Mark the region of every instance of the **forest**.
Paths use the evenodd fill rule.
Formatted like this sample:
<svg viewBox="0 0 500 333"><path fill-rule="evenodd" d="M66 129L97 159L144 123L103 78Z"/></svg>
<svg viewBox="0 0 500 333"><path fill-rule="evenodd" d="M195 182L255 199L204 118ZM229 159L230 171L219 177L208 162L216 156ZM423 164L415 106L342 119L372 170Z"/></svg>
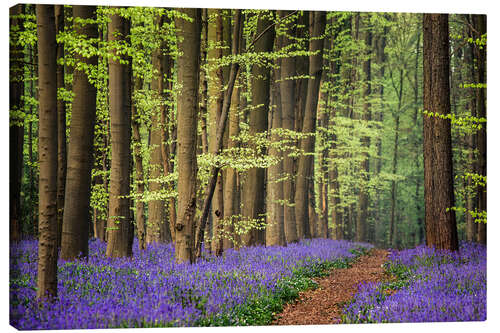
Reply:
<svg viewBox="0 0 500 333"><path fill-rule="evenodd" d="M337 323L443 321L486 321L486 14L435 14L247 9L172 8L21 4L9 8L9 151L10 325L22 330L83 328L316 324L320 319L300 323L286 305L300 298L300 293L317 291L322 279L376 261L378 281L362 278L353 285L355 296L337 302L333 290L327 296L339 310Z"/></svg>

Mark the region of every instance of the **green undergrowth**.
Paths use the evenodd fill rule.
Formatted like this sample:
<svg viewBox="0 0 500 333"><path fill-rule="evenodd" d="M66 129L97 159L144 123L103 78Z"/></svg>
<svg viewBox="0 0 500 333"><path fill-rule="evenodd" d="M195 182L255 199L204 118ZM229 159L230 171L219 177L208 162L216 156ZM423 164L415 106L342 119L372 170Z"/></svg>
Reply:
<svg viewBox="0 0 500 333"><path fill-rule="evenodd" d="M292 302L298 298L299 292L309 290L316 289L318 285L314 278L324 277L330 274L331 269L348 268L361 256L369 253L369 249L365 248L357 248L350 251L356 256L352 258L346 258L330 261L320 263L316 262L311 264L306 267L301 267L295 270L291 277L281 279L278 283L275 292L256 298L245 304L238 306L228 313L201 319L196 326L263 326L271 324L277 314L283 310L284 305Z"/></svg>

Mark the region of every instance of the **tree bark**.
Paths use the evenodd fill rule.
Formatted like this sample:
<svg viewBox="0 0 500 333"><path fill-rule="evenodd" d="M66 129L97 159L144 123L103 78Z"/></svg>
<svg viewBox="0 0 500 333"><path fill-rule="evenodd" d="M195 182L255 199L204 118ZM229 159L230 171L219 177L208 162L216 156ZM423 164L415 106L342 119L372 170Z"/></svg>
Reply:
<svg viewBox="0 0 500 333"><path fill-rule="evenodd" d="M93 143L96 112L96 97L97 91L94 85L90 83L87 74L76 67L73 73L73 85L74 99L72 105L72 115L70 127L70 140L68 148L68 165L64 206L61 246L61 258L68 260L81 256L86 257L88 253L88 242L90 215L91 175L93 163ZM96 6L73 6L73 17L85 19L95 19ZM76 25L76 34L85 35L91 38L97 38L97 24ZM77 61L90 66L97 66L97 55L89 58L76 54Z"/></svg>
<svg viewBox="0 0 500 333"><path fill-rule="evenodd" d="M356 241L361 242L367 242L368 218L368 212L369 198L367 186L369 179L369 174L370 170L369 165L369 156L368 152L370 145L370 139L367 135L361 138L362 154L361 152L362 159L360 167L361 174L359 195L358 200L358 211L356 227ZM363 63L364 84L363 95L363 112L361 118L368 126L371 119L371 104L369 100L371 95L371 51L372 37L370 24L366 21L370 18L366 17L363 21L364 28L367 29L364 33L364 40L366 49L363 55L368 58Z"/></svg>
<svg viewBox="0 0 500 333"><path fill-rule="evenodd" d="M63 215L65 195L65 189L67 166L66 120L66 108L65 103L62 98L58 98L57 103L58 125L58 164L57 187L57 201L58 223L58 232L57 236L58 244L58 249L61 245L62 230L63 220ZM64 11L64 6L58 4L55 8L56 32L59 33L63 31L65 22ZM57 89L65 88L64 79L64 65L58 63L57 68ZM57 46L56 56L59 63L60 59L64 59L64 44L60 43Z"/></svg>
<svg viewBox="0 0 500 333"><path fill-rule="evenodd" d="M177 124L178 129L177 152L179 176L178 181L178 206L176 222L175 243L175 255L177 263L194 261L194 221L196 209L196 193L197 159L196 154L198 102L200 61L201 9L179 9L184 14L194 20L190 22L181 18L175 18L175 25L179 32L178 48L184 52L178 57L178 81L182 88L177 99Z"/></svg>
<svg viewBox="0 0 500 333"><path fill-rule="evenodd" d="M23 5L17 5L10 8L9 12L10 16L10 34L11 41L9 45L9 102L10 106L9 143L9 179L10 207L9 211L10 243L20 241L22 232L21 223L21 188L23 157L24 129L24 120L17 115L22 111L23 105L21 98L24 92L23 71L23 67L21 63L23 60L23 48L19 41L19 36L11 29L16 26L22 31L22 19L18 16L23 13Z"/></svg>
<svg viewBox="0 0 500 333"><path fill-rule="evenodd" d="M487 148L486 133L487 127L485 123L477 134L478 164L478 174L485 177L487 176L486 172ZM476 74L476 83L486 83L486 45L482 46L475 44L475 49L477 69ZM486 88L476 88L477 113L477 117L486 119ZM482 35L486 34L486 15L473 15L472 18L473 24L477 32L476 38L480 39ZM477 206L479 212L486 212L487 206L486 186L479 188L478 195L478 202ZM478 224L478 232L477 241L482 244L486 244L486 222L482 222Z"/></svg>
<svg viewBox="0 0 500 333"><path fill-rule="evenodd" d="M311 12L313 29L311 38L315 38L310 43L309 51L315 53L309 57L309 81L307 87L307 92L302 133L309 135L300 140L300 150L303 152L298 161L298 168L296 181L295 202L295 214L297 221L298 238L311 238L309 215L309 187L309 183L314 181L311 177L314 158L312 154L314 154L317 110L323 63L323 48L324 40L321 38L324 33L326 24L326 12L321 11Z"/></svg>
<svg viewBox="0 0 500 333"><path fill-rule="evenodd" d="M281 67L280 71L281 75L280 90L282 114L282 129L294 131L295 121L294 107L295 101L295 80L291 79L296 75L295 62L295 58L291 56L286 56L281 59ZM295 178L293 157L289 156L289 151L283 151L283 171L286 177L283 184L284 216L286 243L293 243L298 241L297 227L295 215L294 198L294 188ZM289 24L286 34L283 38L282 48L287 48L294 42L292 38L295 34L295 30L293 22ZM288 11L278 11L278 16L282 18L290 14Z"/></svg>
<svg viewBox="0 0 500 333"><path fill-rule="evenodd" d="M146 238L145 209L145 204L141 197L144 193L145 189L144 176L143 160L141 151L142 141L140 133L140 117L138 113L136 104L134 102L131 107L132 125L133 152L135 160L135 176L136 190L138 197L135 201L135 220L137 228L137 235L139 247L142 250L146 249ZM134 77L134 90L138 90L142 88L143 80L138 77Z"/></svg>
<svg viewBox="0 0 500 333"><path fill-rule="evenodd" d="M224 102L224 93L223 88L227 82L225 79L225 72L226 66L218 65L214 72L215 80L212 80L210 89L216 97L215 102L210 108L210 117L211 123L209 137L209 152L214 155L217 151L216 143L217 125L220 120L222 110L222 106ZM222 170L217 178L216 185L214 192L212 203L212 241L211 239L212 253L218 255L222 254L223 249L223 221L224 211L223 184L224 182ZM224 14L222 9L217 9L216 12L215 42L221 46L227 46L228 42L224 38ZM224 55L222 47L215 49L215 62L220 61Z"/></svg>
<svg viewBox="0 0 500 333"><path fill-rule="evenodd" d="M427 246L433 246L439 249L458 250L458 240L455 213L451 208L454 204L452 152L451 141L451 123L449 119L444 119L439 116L447 116L450 112L449 63L449 45L448 14L424 14L423 18L424 40L423 56L424 62L424 110L435 113L433 117L424 115L424 149L425 207L426 242Z"/></svg>
<svg viewBox="0 0 500 333"><path fill-rule="evenodd" d="M473 185L472 179L469 177L467 180L467 185L469 189L466 193L466 239L470 242L477 241L478 229L478 225L475 221L471 213L477 209L477 194L471 190ZM467 135L468 151L468 167L471 173L478 173L478 166L477 159L474 152L477 146L477 133L471 133ZM467 77L468 77L468 82L475 82L474 57L474 44L469 44L465 51L465 61L469 66ZM470 116L477 117L476 106L477 108L476 91L474 91L469 97L468 108L466 109L470 110ZM473 32L467 25L466 30L466 34L468 38L474 38Z"/></svg>
<svg viewBox="0 0 500 333"><path fill-rule="evenodd" d="M162 121L162 107L158 106L154 111L154 120L151 126L150 137L151 160L150 164L151 168L149 183L149 192L159 194L164 190L164 184L159 180L164 175L162 153L162 127L167 126ZM166 226L166 209L165 200L161 199L154 199L148 202L148 221L146 229L146 243L150 244L155 242L170 241L161 237L162 233L161 230ZM157 102L163 102L162 98L163 82L163 72L161 71L162 53L162 49L157 49L153 52L152 59L153 67L156 73L153 76L151 88L154 92Z"/></svg>
<svg viewBox="0 0 500 333"><path fill-rule="evenodd" d="M111 166L109 208L106 257L123 257L132 255L129 239L130 228L132 228L130 212L130 167L131 115L131 59L127 56L120 55L128 64L122 64L117 60L110 58L109 63L109 97L111 144ZM125 42L130 34L130 21L114 13L108 26L108 40Z"/></svg>
<svg viewBox="0 0 500 333"><path fill-rule="evenodd" d="M217 126L215 152L216 155L220 154L223 146L224 133L231 103L231 99L236 79L239 69L239 64L234 61L231 65L227 88L225 92L221 115ZM196 257L201 257L201 245L203 238L207 217L208 219L209 209L215 189L216 184L220 169L220 166L215 166L211 168L209 182L205 191L205 196L201 212L201 216L197 228L195 241ZM235 10L234 19L234 28L232 44L232 55L236 55L240 53L240 45L239 43L241 39L240 35L242 32L240 28L241 20L241 10Z"/></svg>
<svg viewBox="0 0 500 333"><path fill-rule="evenodd" d="M270 69L268 64L255 64L252 69L252 81L251 85L252 103L252 108L249 113L249 136L254 137L268 130L268 119L270 96ZM263 168L253 168L247 171L245 182L242 187L242 215L244 219L257 220L262 220L265 216L265 180L266 170ZM257 25L256 36L262 36L254 43L254 52L261 54L272 52L274 43L275 33L274 27L266 30L273 22L265 13L258 18ZM242 237L243 243L247 246L265 243L265 234L264 229L252 229ZM266 153L261 149L255 153L258 155ZM259 149L255 144L250 144L251 149Z"/></svg>
<svg viewBox="0 0 500 333"><path fill-rule="evenodd" d="M280 139L280 135L275 131L282 127L281 101L279 88L280 84L275 82L281 77L279 59L276 59L276 66L273 72L272 83L272 100L271 105L273 106L270 112L272 118L269 122L270 138L270 146L268 150L268 154L273 157L280 159L278 163L270 166L267 170L266 203L267 210L266 227L266 246L278 245L285 246L286 244L284 225L284 213L283 206L280 202L283 198L283 184L280 180L283 172L283 165L281 160L282 154L278 147ZM279 36L276 40L276 48L281 49L283 37Z"/></svg>
<svg viewBox="0 0 500 333"><path fill-rule="evenodd" d="M56 41L55 14L53 5L36 5L36 11L38 46L39 108L39 211L39 230L38 257L37 287L36 296L38 300L45 299L54 299L57 295L57 261L58 255L57 244L57 110Z"/></svg>

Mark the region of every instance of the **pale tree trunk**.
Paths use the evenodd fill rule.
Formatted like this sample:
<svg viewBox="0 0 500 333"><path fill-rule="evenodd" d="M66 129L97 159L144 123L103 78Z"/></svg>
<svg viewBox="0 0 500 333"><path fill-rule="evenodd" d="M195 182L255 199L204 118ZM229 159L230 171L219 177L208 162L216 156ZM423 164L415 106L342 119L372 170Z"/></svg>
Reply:
<svg viewBox="0 0 500 333"><path fill-rule="evenodd" d="M162 111L159 106L154 110L153 121L151 126L150 137L151 160L150 165L151 169L149 183L149 191L153 193L161 192L165 187L158 179L164 175L163 169L162 150L162 127L167 126L162 122ZM148 221L146 229L146 243L161 242L161 230L166 223L166 209L165 200L161 199L155 199L148 202ZM151 87L155 94L155 99L161 100L163 84L159 83L164 79L160 68L161 64L162 51L158 49L153 52L152 59L153 67L156 73L153 77Z"/></svg>
<svg viewBox="0 0 500 333"><path fill-rule="evenodd" d="M130 167L131 115L131 59L127 56L128 64L120 64L118 60L109 59L109 98L111 143L111 168L108 224L107 229L107 240L106 257L123 257L132 255L129 239L132 226L130 212ZM130 34L130 24L128 20L116 14L111 17L111 21L108 25L108 41L124 41Z"/></svg>
<svg viewBox="0 0 500 333"><path fill-rule="evenodd" d="M295 102L295 82L292 78L296 75L295 64L295 58L291 56L281 58L281 67L280 71L281 75L280 89L282 114L282 128L286 130L294 130L295 120L294 108ZM295 213L293 190L295 180L294 173L294 164L293 157L289 156L289 151L283 151L283 171L286 177L283 183L284 217L286 243L293 243L298 241L297 227ZM283 36L282 48L288 47L294 41L288 36ZM293 23L289 23L287 34L293 36L295 35L295 29ZM278 11L278 16L282 18L290 14L288 11Z"/></svg>
<svg viewBox="0 0 500 333"><path fill-rule="evenodd" d="M222 110L222 106L224 102L224 92L222 88L227 82L224 78L225 67L219 66L213 73L215 80L210 81L210 90L216 98L215 103L211 103L210 108L210 120L209 145L209 152L215 154L217 150L216 144L217 126L220 120ZM224 206L223 172L220 171L216 184L212 202L212 236L211 247L212 252L219 256L223 250L223 228ZM225 47L228 41L224 39L224 24L223 9L216 10L216 19L215 42ZM215 50L214 58L210 60L216 61L224 56L223 49L219 47Z"/></svg>
<svg viewBox="0 0 500 333"><path fill-rule="evenodd" d="M57 130L57 96L56 55L56 37L54 5L36 5L36 11L38 46L39 108L39 217L39 228L37 284L36 296L38 300L57 297L57 261L58 257L57 240Z"/></svg>
<svg viewBox="0 0 500 333"><path fill-rule="evenodd" d="M424 14L423 18L424 44L423 52L424 74L424 110L438 115L432 116L424 115L424 149L425 207L426 245L441 249L445 249L454 251L458 250L458 240L455 211L449 208L454 207L453 174L451 136L451 121L438 116L450 114L449 55L449 39L448 14Z"/></svg>
<svg viewBox="0 0 500 333"><path fill-rule="evenodd" d="M66 260L74 259L80 255L86 257L88 253L88 243L90 215L91 175L93 160L93 138L96 113L96 87L88 81L87 74L76 67L73 73L73 85L74 99L72 105L72 115L70 127L70 139L68 149L68 168L67 172L61 245L61 257ZM73 6L73 17L85 19L95 19L96 6ZM75 25L76 34L85 35L91 38L97 38L97 24ZM93 66L97 66L97 57L86 58L77 54L77 61Z"/></svg>
<svg viewBox="0 0 500 333"><path fill-rule="evenodd" d="M310 135L300 140L300 147L302 154L299 158L296 182L295 201L295 214L297 221L299 237L311 238L309 215L308 207L309 203L309 182L313 182L312 176L313 156L315 144L316 118L323 63L323 39L319 39L324 33L326 22L326 12L321 11L311 12L313 24L312 38L316 38L311 41L309 51L316 54L309 56L309 80L306 99L304 123L303 124L302 133Z"/></svg>
<svg viewBox="0 0 500 333"><path fill-rule="evenodd" d="M179 32L178 48L184 52L178 57L178 75L177 79L181 87L177 100L177 125L178 131L177 148L178 168L179 172L178 183L178 207L175 229L175 255L177 263L194 261L194 221L196 210L196 187L197 165L196 149L197 139L197 123L200 61L201 9L193 9L179 9L182 13L194 20L190 22L181 18L175 18L175 25Z"/></svg>
<svg viewBox="0 0 500 333"><path fill-rule="evenodd" d="M252 81L251 85L252 103L252 108L249 112L249 136L254 137L268 130L268 119L270 95L270 69L268 64L255 64L252 69ZM256 220L261 221L265 218L265 180L266 170L263 168L253 168L247 171L245 182L242 187L242 215L244 219ZM275 33L274 27L269 28L273 22L266 16L260 16L257 22L256 36L261 36L254 44L254 52L259 53L268 53L272 51L274 43ZM242 237L243 244L247 246L265 243L265 233L263 229L252 229ZM256 144L250 144L251 149L257 149ZM265 151L258 151L257 154L265 154Z"/></svg>
<svg viewBox="0 0 500 333"><path fill-rule="evenodd" d="M234 248L234 226L232 222L232 215L239 215L239 207L237 179L237 171L232 168L227 168L225 176L224 191L224 219L225 223L223 229L223 249ZM237 147L238 143L231 138L239 134L239 116L240 94L240 88L236 88L235 94L233 93L230 112L229 116L228 133L229 138L228 139L227 148L229 149Z"/></svg>
<svg viewBox="0 0 500 333"><path fill-rule="evenodd" d="M284 214L283 205L278 201L283 199L283 184L279 179L283 172L283 166L281 160L277 164L271 165L267 170L267 180L266 203L267 210L266 229L266 246L279 245L284 246L286 243L284 225ZM275 82L280 77L279 60L277 66L273 71L272 84L272 100L271 119L269 123L270 135L270 146L268 152L270 156L280 159L282 155L278 147L281 136L274 132L282 126L281 105L279 89L279 84ZM283 38L279 36L276 43L277 48L281 48L281 42Z"/></svg>
<svg viewBox="0 0 500 333"><path fill-rule="evenodd" d="M18 242L21 238L21 190L22 168L23 163L24 119L20 119L10 113L9 122L9 178L10 208L9 212L10 242ZM23 61L23 48L19 42L19 36L11 29L16 25L22 32L22 19L18 16L23 13L23 5L17 5L10 8L9 12L10 16L11 42L9 45L9 98L10 110L21 111L23 107L21 98L24 90L23 74L23 67L21 62Z"/></svg>

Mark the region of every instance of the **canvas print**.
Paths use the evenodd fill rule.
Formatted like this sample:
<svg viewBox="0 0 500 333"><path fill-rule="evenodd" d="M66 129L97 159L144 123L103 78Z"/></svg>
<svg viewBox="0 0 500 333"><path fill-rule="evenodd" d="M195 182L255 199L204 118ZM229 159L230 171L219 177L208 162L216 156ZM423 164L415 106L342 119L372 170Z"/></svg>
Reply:
<svg viewBox="0 0 500 333"><path fill-rule="evenodd" d="M9 321L17 330L60 329L245 326L486 321L486 14L465 14L258 9L130 7L95 5L18 4L9 11L9 146L10 186Z"/></svg>

